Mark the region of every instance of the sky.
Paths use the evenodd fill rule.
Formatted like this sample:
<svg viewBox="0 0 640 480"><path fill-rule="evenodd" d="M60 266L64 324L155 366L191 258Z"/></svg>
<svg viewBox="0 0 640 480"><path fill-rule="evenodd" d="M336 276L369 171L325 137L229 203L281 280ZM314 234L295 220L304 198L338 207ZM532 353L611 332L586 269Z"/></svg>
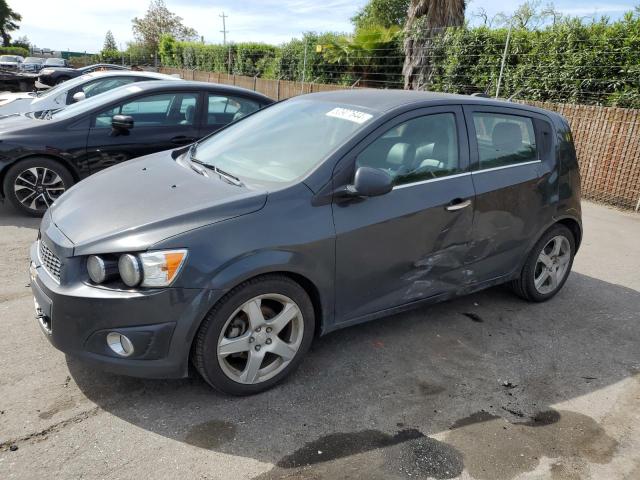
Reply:
<svg viewBox="0 0 640 480"><path fill-rule="evenodd" d="M222 43L222 20L219 16L223 11L227 16L228 40L233 42L252 41L279 44L299 36L306 31L324 31L347 32L352 30L351 17L368 0L165 0L169 9L183 18L183 23L196 29L208 43ZM7 0L10 7L22 15L20 30L11 34L14 38L25 35L38 47L62 50L97 52L101 50L106 31L110 29L118 42L124 49L127 42L133 40L131 29L131 18L144 16L149 4L147 0L30 0ZM614 19L640 2L621 0L613 2L594 0L560 0L554 2L557 9L565 13L577 16L608 15ZM482 7L491 15L500 12L510 13L522 2L501 0L473 0L467 8L467 16Z"/></svg>

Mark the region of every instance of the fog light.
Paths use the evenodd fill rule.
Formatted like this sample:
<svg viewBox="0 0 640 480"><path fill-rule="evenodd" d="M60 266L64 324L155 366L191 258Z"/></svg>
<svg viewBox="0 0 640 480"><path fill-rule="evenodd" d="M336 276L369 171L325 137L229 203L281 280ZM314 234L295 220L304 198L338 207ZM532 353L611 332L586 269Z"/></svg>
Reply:
<svg viewBox="0 0 640 480"><path fill-rule="evenodd" d="M133 344L128 337L117 332L110 332L106 338L107 343L110 349L118 355L123 357L127 357L133 354L134 350Z"/></svg>

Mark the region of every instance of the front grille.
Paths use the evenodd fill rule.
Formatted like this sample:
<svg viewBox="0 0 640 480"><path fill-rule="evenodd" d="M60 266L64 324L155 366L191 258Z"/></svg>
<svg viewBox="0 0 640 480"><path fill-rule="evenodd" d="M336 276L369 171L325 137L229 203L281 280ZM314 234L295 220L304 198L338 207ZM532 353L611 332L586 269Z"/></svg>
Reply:
<svg viewBox="0 0 640 480"><path fill-rule="evenodd" d="M61 263L58 257L41 241L40 242L39 250L40 258L45 269L53 278L59 282L60 280Z"/></svg>

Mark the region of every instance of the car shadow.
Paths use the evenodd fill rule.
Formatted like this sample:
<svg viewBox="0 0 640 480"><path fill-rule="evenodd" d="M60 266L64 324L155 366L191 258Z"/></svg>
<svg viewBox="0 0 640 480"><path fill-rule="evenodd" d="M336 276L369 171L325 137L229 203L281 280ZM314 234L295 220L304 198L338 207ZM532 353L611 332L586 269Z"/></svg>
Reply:
<svg viewBox="0 0 640 480"><path fill-rule="evenodd" d="M640 372L640 359L637 353L640 340L640 292L574 272L557 298L542 304L525 303L502 286L462 298L342 330L316 340L301 368L283 384L263 394L239 398L217 394L197 376L177 381L143 380L100 373L71 358L66 359L71 375L84 394L106 411L141 428L194 446L272 463L277 466L263 478L287 478L293 469L311 469L310 478L332 478L352 468L355 478L404 478L398 471L416 478L454 478L465 467L477 478L508 478L536 467L539 457L563 454L563 440L568 453L582 458L574 443L584 446L584 458L601 463L609 462L617 445L593 419L575 412L555 410L552 405L571 400L629 378ZM497 452L510 451L515 457L497 470L486 469L487 444L485 435L510 443L493 445ZM525 455L511 452L521 437ZM429 436L448 430L445 442Z"/></svg>
<svg viewBox="0 0 640 480"><path fill-rule="evenodd" d="M41 222L41 218L27 216L22 214L10 205L7 200L0 201L0 226L12 226L22 228L28 228L37 229Z"/></svg>

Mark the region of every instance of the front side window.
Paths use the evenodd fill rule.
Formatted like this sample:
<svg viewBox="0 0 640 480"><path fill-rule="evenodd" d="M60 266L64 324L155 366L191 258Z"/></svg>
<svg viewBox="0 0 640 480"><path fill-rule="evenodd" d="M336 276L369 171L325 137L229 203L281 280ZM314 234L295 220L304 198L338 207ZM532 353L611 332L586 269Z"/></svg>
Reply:
<svg viewBox="0 0 640 480"><path fill-rule="evenodd" d="M480 169L500 167L539 159L538 158L533 122L531 118L522 116L505 114L474 112L473 117L479 156Z"/></svg>
<svg viewBox="0 0 640 480"><path fill-rule="evenodd" d="M195 121L196 99L196 93L175 93L171 94L158 94L141 97L134 100L111 108L95 115L95 128L106 128L111 126L112 117L119 114L133 117L135 126L162 126L193 125Z"/></svg>
<svg viewBox="0 0 640 480"><path fill-rule="evenodd" d="M213 94L208 94L208 108L207 125L225 124L243 117L260 109L259 103L245 98Z"/></svg>
<svg viewBox="0 0 640 480"><path fill-rule="evenodd" d="M460 167L455 113L439 113L415 118L394 127L386 132L364 149L358 156L356 162L356 167L366 166L385 170L393 177L395 185L411 183L445 176L460 173Z"/></svg>

